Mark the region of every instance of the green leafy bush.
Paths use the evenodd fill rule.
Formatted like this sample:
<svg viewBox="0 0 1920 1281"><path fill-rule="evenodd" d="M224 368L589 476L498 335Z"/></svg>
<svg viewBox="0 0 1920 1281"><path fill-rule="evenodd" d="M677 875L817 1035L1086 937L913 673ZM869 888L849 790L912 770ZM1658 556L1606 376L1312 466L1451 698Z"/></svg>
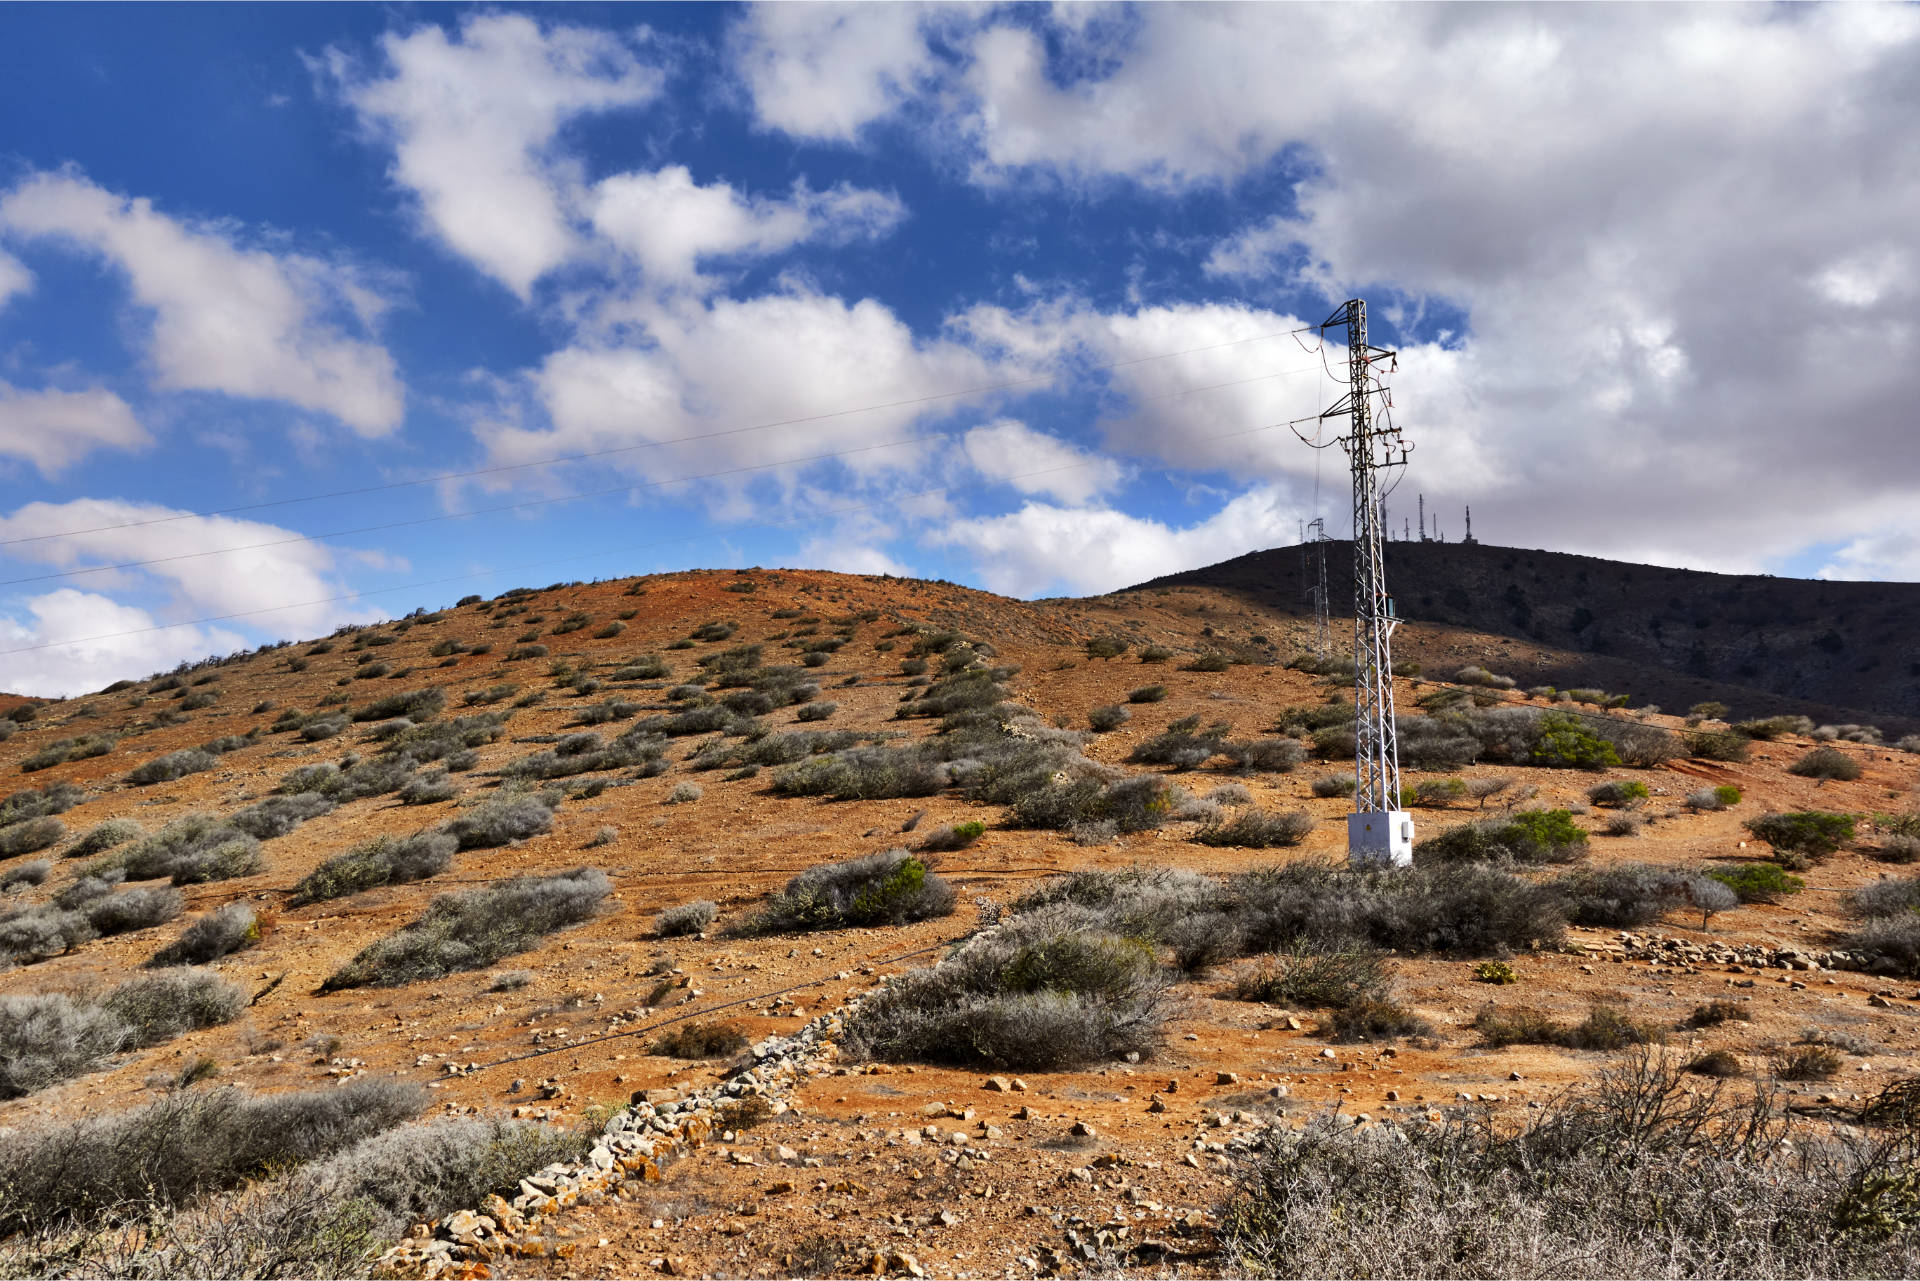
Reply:
<svg viewBox="0 0 1920 1281"><path fill-rule="evenodd" d="M1575 823L1569 810L1524 811L1507 817L1479 820L1451 827L1416 844L1415 859L1426 863L1508 861L1538 864L1571 862L1585 855L1589 835Z"/></svg>
<svg viewBox="0 0 1920 1281"><path fill-rule="evenodd" d="M1807 860L1829 856L1855 838L1855 818L1848 814L1825 811L1809 810L1782 813L1771 812L1746 820L1744 825L1755 838L1770 845L1775 859L1791 869L1797 869Z"/></svg>
<svg viewBox="0 0 1920 1281"><path fill-rule="evenodd" d="M1597 770L1619 766L1621 762L1614 745L1573 718L1549 714L1540 719L1538 735L1529 757L1530 764L1542 767Z"/></svg>
<svg viewBox="0 0 1920 1281"><path fill-rule="evenodd" d="M1756 863L1707 870L1706 875L1728 887L1742 903L1761 902L1771 903L1804 889L1805 881L1792 875L1776 863Z"/></svg>

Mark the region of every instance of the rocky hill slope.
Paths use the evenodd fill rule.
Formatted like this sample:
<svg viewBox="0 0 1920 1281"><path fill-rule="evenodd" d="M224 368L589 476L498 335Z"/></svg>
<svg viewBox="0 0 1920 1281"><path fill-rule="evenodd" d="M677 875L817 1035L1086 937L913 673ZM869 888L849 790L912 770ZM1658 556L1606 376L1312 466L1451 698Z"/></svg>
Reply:
<svg viewBox="0 0 1920 1281"><path fill-rule="evenodd" d="M1914 1072L1920 995L1895 944L1865 947L1848 893L1886 879L1898 908L1920 757L1892 746L1831 743L1843 768L1789 773L1816 746L1794 722L1749 743L1724 727L1406 678L1408 788L1423 839L1487 818L1483 836L1428 846L1416 872L1376 881L1311 870L1344 855L1342 682L1285 666L1299 649L1296 603L1231 583L1168 582L1092 600L1022 603L946 584L752 569L523 590L14 712L0 750L0 950L0 1139L0 1253L16 1271L104 1268L102 1239L156 1272L240 1270L244 1241L304 1272L390 1267L422 1275L1028 1275L1088 1269L1236 1275L1251 1267L1223 1217L1261 1136L1330 1117L1360 1134L1416 1128L1469 1107L1518 1123L1623 1060L1578 1028L1599 1003L1688 1061L1723 1050L1737 1073L1771 1079L1814 1026L1846 1046L1780 1088L1812 1117L1857 1108ZM1779 868L1745 824L1772 810L1857 815L1836 851L1773 851L1805 884L1747 893ZM1514 657L1576 652L1425 621L1429 673L1470 662L1540 684ZM161 1180L154 1106L192 1117L194 1176ZM80 1117L125 1118L134 1139L36 1135ZM152 1196L164 1202L128 1236L78 1232ZM1316 986L1289 972L1359 956L1359 976ZM1538 595L1523 553L1473 551ZM1747 888L1735 906L1700 888L1709 873ZM67 1182L34 1195L27 1173L55 1168ZM1539 1034L1504 1040L1488 1009ZM356 1121L319 1123L328 1097ZM518 1120L568 1131L488 1130ZM1338 927L1315 904L1351 906Z"/></svg>
<svg viewBox="0 0 1920 1281"><path fill-rule="evenodd" d="M1681 708L1706 700L1726 702L1742 717L1790 710L1824 721L1882 721L1902 734L1920 727L1920 584L1818 581L1706 573L1484 544L1409 542L1387 544L1388 582L1404 625L1395 641L1403 656L1439 664L1475 651L1506 655L1524 685L1593 686L1634 692L1642 700ZM1142 584L1136 591L1182 585L1213 587L1288 617L1311 617L1307 588L1315 575L1295 547L1268 550ZM1335 617L1351 618L1351 542L1335 540L1326 546Z"/></svg>

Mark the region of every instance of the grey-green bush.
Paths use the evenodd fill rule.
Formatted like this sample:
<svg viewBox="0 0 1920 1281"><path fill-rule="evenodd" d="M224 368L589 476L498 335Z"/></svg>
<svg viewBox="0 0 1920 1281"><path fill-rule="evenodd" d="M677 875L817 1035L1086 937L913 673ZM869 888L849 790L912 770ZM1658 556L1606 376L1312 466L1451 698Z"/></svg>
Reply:
<svg viewBox="0 0 1920 1281"><path fill-rule="evenodd" d="M212 769L220 762L218 757L197 747L170 752L137 766L125 776L128 783L138 785L173 781L191 774Z"/></svg>
<svg viewBox="0 0 1920 1281"><path fill-rule="evenodd" d="M661 937L677 937L696 934L707 929L717 917L717 905L710 901L700 900L670 907L661 911L656 918L656 933Z"/></svg>
<svg viewBox="0 0 1920 1281"><path fill-rule="evenodd" d="M0 858L9 858L46 849L55 844L65 835L66 827L59 819L49 816L27 819L0 827Z"/></svg>
<svg viewBox="0 0 1920 1281"><path fill-rule="evenodd" d="M486 799L447 822L440 830L454 837L460 849L491 848L508 844L550 831L555 802L545 794L500 792Z"/></svg>
<svg viewBox="0 0 1920 1281"><path fill-rule="evenodd" d="M295 886L294 901L296 905L336 898L380 886L418 881L446 870L459 846L459 838L446 832L424 831L401 837L378 837L325 860Z"/></svg>
<svg viewBox="0 0 1920 1281"><path fill-rule="evenodd" d="M77 1002L63 994L0 996L0 1098L18 1098L93 1069L131 1043L132 1031L122 1019L98 1006Z"/></svg>
<svg viewBox="0 0 1920 1281"><path fill-rule="evenodd" d="M1058 906L1019 916L994 936L982 938L936 967L914 971L867 1000L847 1023L846 1042L851 1054L889 1061L920 1061L1012 1069L1049 1070L1135 1054L1149 1056L1159 1047L1166 1010L1167 978L1157 965L1151 948L1138 940L1090 929L1083 913Z"/></svg>
<svg viewBox="0 0 1920 1281"><path fill-rule="evenodd" d="M259 840L268 840L284 835L308 820L331 812L336 806L333 800L320 794L308 792L289 795L275 795L231 815L226 822Z"/></svg>
<svg viewBox="0 0 1920 1281"><path fill-rule="evenodd" d="M1256 810L1247 810L1223 821L1209 824L1196 833L1194 839L1205 845L1250 848L1272 848L1297 846L1311 831L1315 825L1313 817L1303 811L1272 812Z"/></svg>
<svg viewBox="0 0 1920 1281"><path fill-rule="evenodd" d="M103 852L144 834L144 830L138 822L124 818L110 818L99 823L82 835L67 852L68 857L89 857Z"/></svg>
<svg viewBox="0 0 1920 1281"><path fill-rule="evenodd" d="M16 1233L64 1223L95 1221L130 1206L171 1207L276 1170L324 1157L416 1115L428 1097L422 1086L381 1078L365 1077L311 1091L252 1097L234 1087L177 1091L141 1109L36 1129L15 1129L0 1137L0 1232Z"/></svg>
<svg viewBox="0 0 1920 1281"><path fill-rule="evenodd" d="M178 886L249 875L263 868L258 839L234 826L229 820L205 814L191 814L172 822L158 832L103 856L101 863L124 870L127 879L140 880L168 877Z"/></svg>
<svg viewBox="0 0 1920 1281"><path fill-rule="evenodd" d="M206 970L184 968L125 981L106 995L100 1006L122 1019L131 1029L130 1045L141 1047L156 1045L184 1033L229 1022L246 1006L246 994L236 985Z"/></svg>
<svg viewBox="0 0 1920 1281"><path fill-rule="evenodd" d="M744 936L818 929L898 924L951 914L955 899L954 891L920 860L903 849L810 868L791 879L781 893L736 923L731 932Z"/></svg>
<svg viewBox="0 0 1920 1281"><path fill-rule="evenodd" d="M232 902L203 915L185 930L180 938L153 956L146 964L153 968L182 965L203 965L251 946L259 941L261 936L257 915L251 907L241 902Z"/></svg>
<svg viewBox="0 0 1920 1281"><path fill-rule="evenodd" d="M363 986L393 986L488 966L504 957L531 949L550 933L590 918L612 886L600 870L584 867L546 877L516 877L481 888L437 897L419 920L369 945L323 983L323 992Z"/></svg>

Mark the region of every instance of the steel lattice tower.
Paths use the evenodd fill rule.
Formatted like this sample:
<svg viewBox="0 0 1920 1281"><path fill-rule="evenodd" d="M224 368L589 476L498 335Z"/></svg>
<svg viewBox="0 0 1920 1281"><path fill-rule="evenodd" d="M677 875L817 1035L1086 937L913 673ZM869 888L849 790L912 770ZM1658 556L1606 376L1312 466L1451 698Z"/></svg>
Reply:
<svg viewBox="0 0 1920 1281"><path fill-rule="evenodd" d="M1317 576L1307 591L1314 604L1314 647L1316 655L1323 658L1331 654L1330 617L1330 605L1326 557L1326 544L1330 541L1326 535L1324 518L1318 517L1307 525L1307 531L1312 535L1310 543L1317 572Z"/></svg>
<svg viewBox="0 0 1920 1281"><path fill-rule="evenodd" d="M1348 417L1351 429L1340 442L1348 449L1353 485L1354 633L1356 768L1355 812L1349 819L1350 857L1355 864L1403 866L1411 863L1412 819L1401 809L1390 639L1396 621L1384 577L1380 471L1405 464L1409 450L1396 427L1375 425L1372 398L1386 391L1374 367L1397 353L1368 345L1364 300L1348 300L1318 328L1343 326L1347 329L1350 385L1345 395L1319 417Z"/></svg>

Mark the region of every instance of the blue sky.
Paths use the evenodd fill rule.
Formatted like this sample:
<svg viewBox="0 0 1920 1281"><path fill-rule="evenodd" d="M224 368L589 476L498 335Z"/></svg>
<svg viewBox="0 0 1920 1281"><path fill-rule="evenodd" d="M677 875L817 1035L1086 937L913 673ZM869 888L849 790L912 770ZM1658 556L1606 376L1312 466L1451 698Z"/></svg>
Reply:
<svg viewBox="0 0 1920 1281"><path fill-rule="evenodd" d="M1316 513L1345 535L1345 473L1282 426L1338 395L1302 327L1355 294L1370 299L1374 340L1400 348L1394 416L1417 446L1392 522L1424 491L1453 536L1469 502L1482 540L1716 569L1878 578L1920 576L1920 434L1913 431L1920 208L1920 19L1911 7L1422 8L1131 6L446 7L442 6L14 6L0 11L0 636L11 689L72 693L196 657L521 584L709 565L802 565L947 578L1019 595L1094 592L1292 540Z"/></svg>

